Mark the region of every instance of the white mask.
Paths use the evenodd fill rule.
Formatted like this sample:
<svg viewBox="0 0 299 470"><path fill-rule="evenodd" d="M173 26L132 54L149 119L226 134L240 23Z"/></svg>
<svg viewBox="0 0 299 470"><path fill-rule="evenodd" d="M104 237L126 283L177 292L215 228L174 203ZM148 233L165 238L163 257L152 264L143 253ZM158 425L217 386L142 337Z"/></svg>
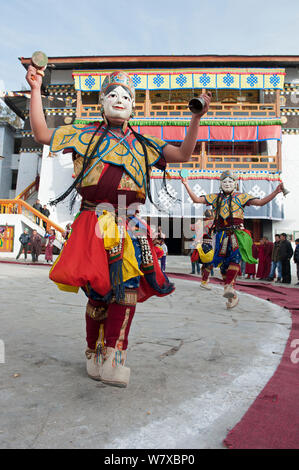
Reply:
<svg viewBox="0 0 299 470"><path fill-rule="evenodd" d="M118 86L102 98L104 113L107 119L114 119L124 121L128 121L132 114L132 110L135 103L129 93L122 86Z"/></svg>
<svg viewBox="0 0 299 470"><path fill-rule="evenodd" d="M221 181L221 189L226 193L230 193L234 191L236 184L235 180L233 178L227 177Z"/></svg>

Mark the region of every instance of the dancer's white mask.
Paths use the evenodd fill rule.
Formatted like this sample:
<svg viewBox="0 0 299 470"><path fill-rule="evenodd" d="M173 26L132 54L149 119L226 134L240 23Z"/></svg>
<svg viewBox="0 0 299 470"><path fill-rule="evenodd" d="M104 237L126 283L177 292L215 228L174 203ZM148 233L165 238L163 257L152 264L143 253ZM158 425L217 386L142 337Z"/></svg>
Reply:
<svg viewBox="0 0 299 470"><path fill-rule="evenodd" d="M120 119L124 121L128 121L132 114L132 110L135 103L128 91L126 91L122 86L118 86L115 88L102 98L103 109L106 117L109 121L109 118Z"/></svg>
<svg viewBox="0 0 299 470"><path fill-rule="evenodd" d="M222 190L226 193L230 193L234 191L236 187L236 182L233 178L227 177L221 181L221 185L220 185Z"/></svg>

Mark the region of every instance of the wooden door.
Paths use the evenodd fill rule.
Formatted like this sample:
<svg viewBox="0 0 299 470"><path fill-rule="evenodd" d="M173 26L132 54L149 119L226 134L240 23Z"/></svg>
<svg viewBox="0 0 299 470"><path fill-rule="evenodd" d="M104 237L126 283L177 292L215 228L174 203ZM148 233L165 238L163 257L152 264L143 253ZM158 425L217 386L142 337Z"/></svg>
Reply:
<svg viewBox="0 0 299 470"><path fill-rule="evenodd" d="M0 252L13 252L14 238L14 226L0 226ZM2 232L2 229L4 229L4 232Z"/></svg>

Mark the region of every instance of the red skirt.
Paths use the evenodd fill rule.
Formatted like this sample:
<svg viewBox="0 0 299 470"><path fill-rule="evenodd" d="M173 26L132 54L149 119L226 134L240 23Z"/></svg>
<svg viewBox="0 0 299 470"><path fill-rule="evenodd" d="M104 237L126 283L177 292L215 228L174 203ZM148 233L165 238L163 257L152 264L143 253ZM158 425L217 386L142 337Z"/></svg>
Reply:
<svg viewBox="0 0 299 470"><path fill-rule="evenodd" d="M62 290L72 290L71 287L78 288L88 285L98 294L103 297L107 296L111 292L112 288L110 278L108 254L105 249L103 239L97 236L96 231L98 220L96 213L93 211L82 211L72 225L72 231L59 256L51 269L49 277L53 281L66 287ZM169 294L174 291L174 287L161 270L158 260L156 252L149 234L149 227L147 238L153 260L155 279L156 283L162 291L156 289L150 285L145 276L140 276L140 281L138 289L137 287L138 302L143 302L153 295L160 296L164 296Z"/></svg>

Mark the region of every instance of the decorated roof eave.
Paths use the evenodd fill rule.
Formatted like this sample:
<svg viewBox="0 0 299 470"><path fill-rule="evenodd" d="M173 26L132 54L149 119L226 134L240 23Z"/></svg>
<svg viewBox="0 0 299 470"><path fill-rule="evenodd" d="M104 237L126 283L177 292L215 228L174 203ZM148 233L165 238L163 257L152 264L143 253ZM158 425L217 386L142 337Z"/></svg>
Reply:
<svg viewBox="0 0 299 470"><path fill-rule="evenodd" d="M136 90L154 90L158 91L169 90L200 89L204 88L213 89L231 89L238 90L245 89L254 90L266 89L283 90L284 86L285 69L281 68L225 68L197 68L165 69L124 69L130 75ZM74 70L72 74L74 81L75 90L86 91L101 91L102 83L109 70L101 70Z"/></svg>
<svg viewBox="0 0 299 470"><path fill-rule="evenodd" d="M73 65L90 64L97 67L101 64L107 64L108 67L111 67L111 63L118 64L122 64L127 63L129 65L133 63L144 63L146 64L153 63L178 64L190 63L195 64L209 64L210 67L216 64L224 64L228 65L233 64L264 64L268 66L272 64L289 65L299 65L299 55L223 55L207 54L205 55L134 55L128 56L124 55L114 56L76 56L54 57L49 57L49 63L54 65L58 68L71 68ZM18 57L25 69L31 62L31 58Z"/></svg>

